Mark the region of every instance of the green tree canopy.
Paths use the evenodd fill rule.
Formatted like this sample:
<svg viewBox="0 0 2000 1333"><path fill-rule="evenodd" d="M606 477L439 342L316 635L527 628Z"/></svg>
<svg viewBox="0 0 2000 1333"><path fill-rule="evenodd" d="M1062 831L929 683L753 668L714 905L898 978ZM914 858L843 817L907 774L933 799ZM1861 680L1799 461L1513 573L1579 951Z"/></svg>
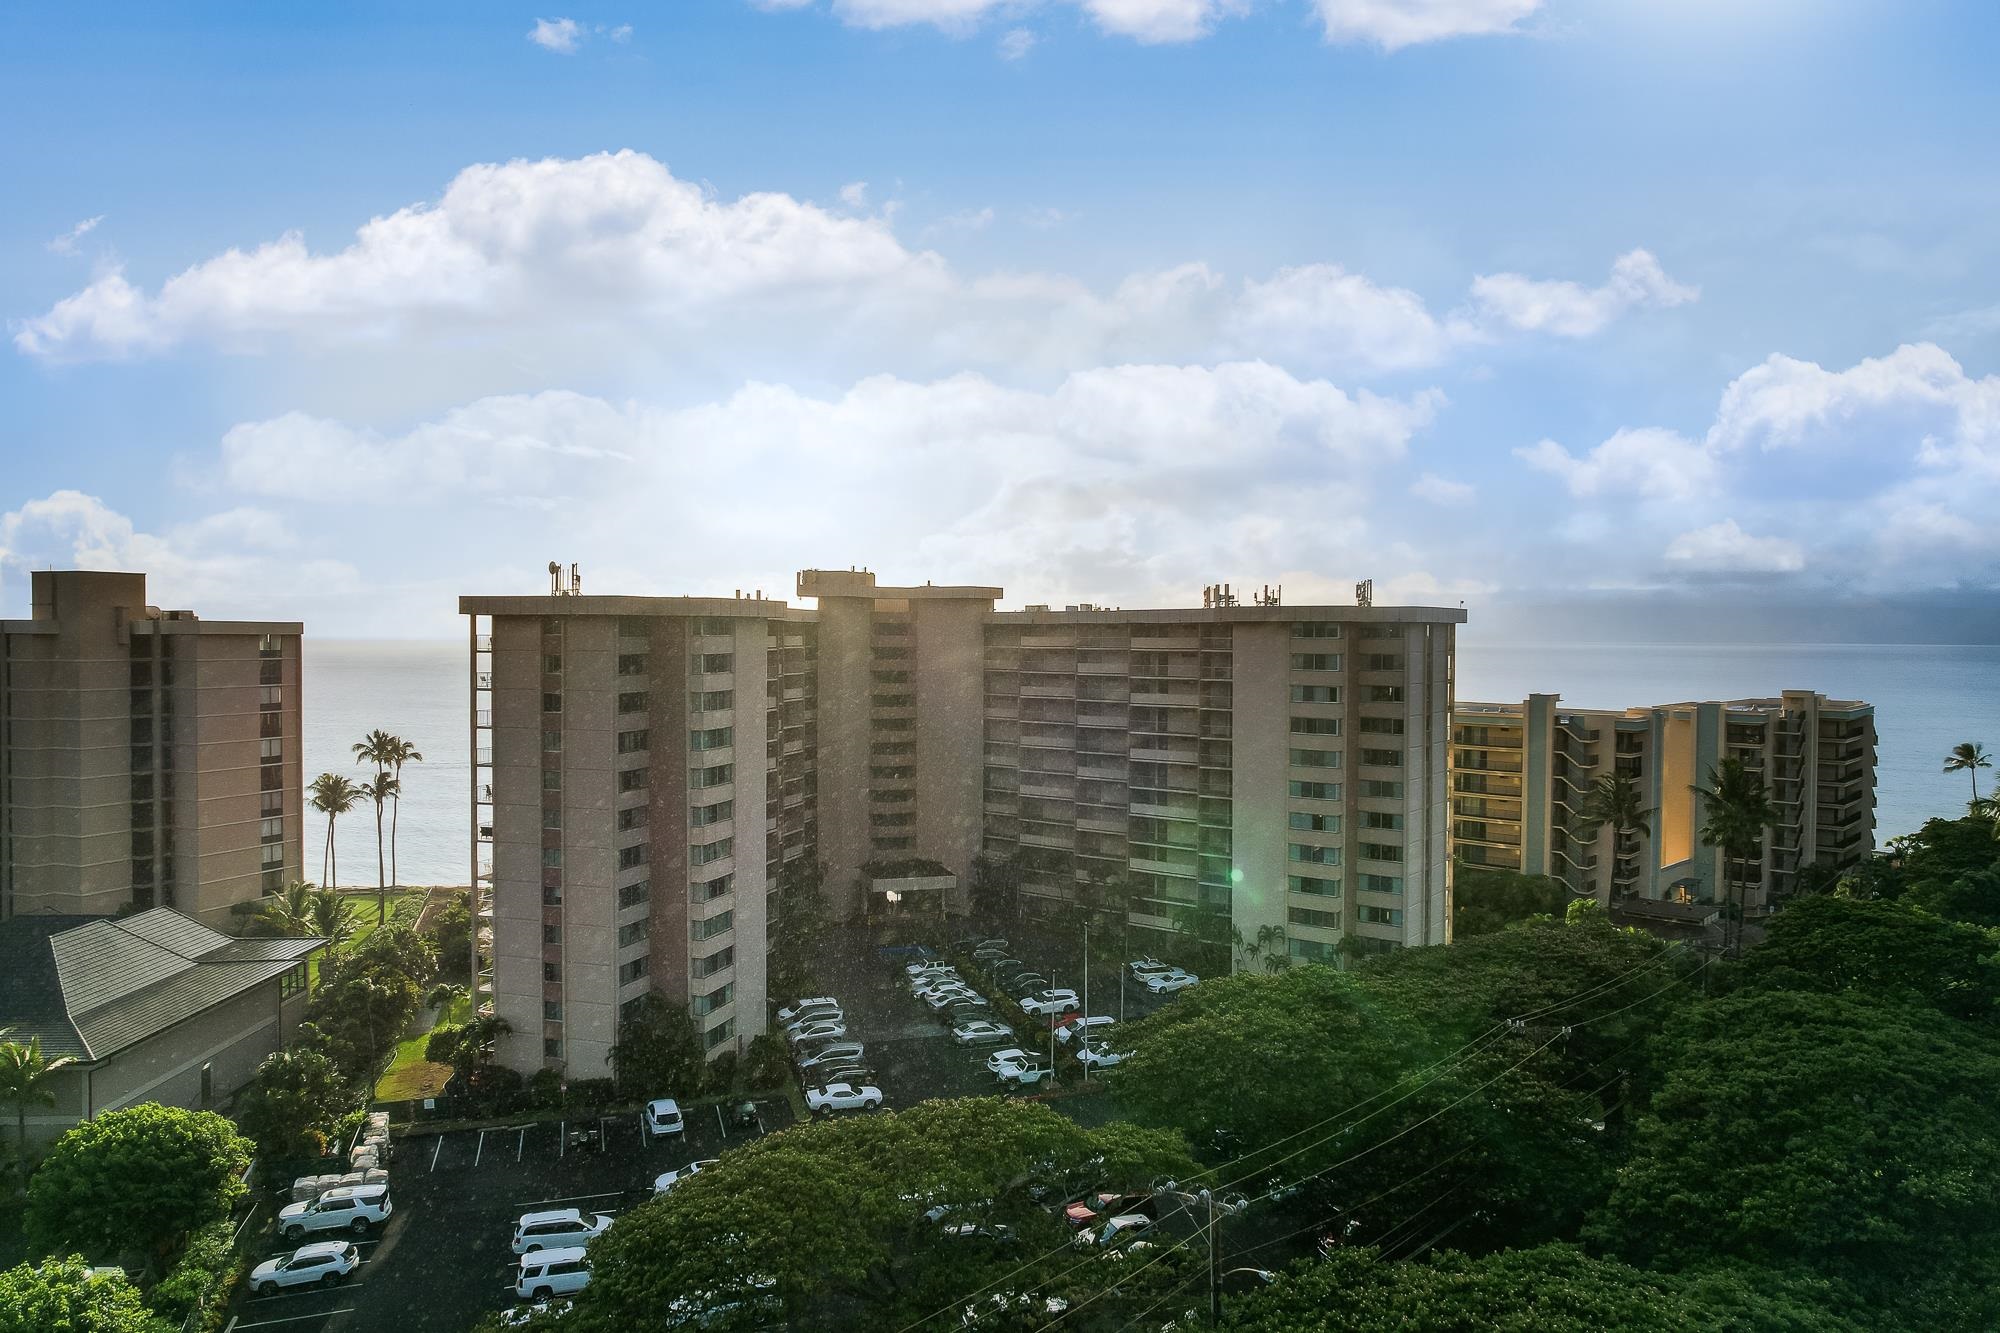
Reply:
<svg viewBox="0 0 2000 1333"><path fill-rule="evenodd" d="M777 918L772 925L768 964L768 994L781 1006L819 992L816 981L818 952L826 933L830 912L824 890L825 866L819 860L799 859L785 864L778 876Z"/></svg>
<svg viewBox="0 0 2000 1333"><path fill-rule="evenodd" d="M149 1311L136 1287L121 1274L95 1274L80 1254L63 1258L50 1258L38 1264L25 1263L0 1273L0 1333L171 1333L172 1326Z"/></svg>
<svg viewBox="0 0 2000 1333"><path fill-rule="evenodd" d="M1563 912L1569 895L1563 883L1550 877L1526 875L1503 870L1475 867L1461 861L1454 869L1452 909L1453 939L1458 940L1496 932L1539 915L1555 916Z"/></svg>
<svg viewBox="0 0 2000 1333"><path fill-rule="evenodd" d="M620 1022L610 1058L619 1087L627 1094L649 1098L662 1096L689 1097L701 1091L705 1073L705 1053L698 1030L686 1006L672 1004L656 992L649 992L635 1005L632 1013Z"/></svg>
<svg viewBox="0 0 2000 1333"><path fill-rule="evenodd" d="M571 1327L593 1330L672 1327L662 1313L689 1293L731 1294L763 1279L792 1328L892 1329L937 1310L957 1311L982 1285L1037 1255L1059 1251L1008 1282L1013 1289L1090 1292L1102 1286L1098 1259L1078 1264L1052 1202L1089 1186L1142 1187L1157 1176L1185 1174L1193 1166L1176 1136L1119 1125L1090 1131L1038 1104L983 1098L925 1103L906 1111L803 1125L738 1148L667 1194L628 1213L592 1246L593 1282L580 1299ZM924 1211L940 1204L970 1222L1013 1227L1013 1244L947 1235ZM740 1325L726 1317L707 1327L764 1326L746 1315ZM1130 1297L1158 1289L1136 1283Z"/></svg>
<svg viewBox="0 0 2000 1333"><path fill-rule="evenodd" d="M1741 982L1750 987L1851 993L1885 999L1904 998L1964 1019L2000 1022L2000 933L1947 920L1905 902L1856 900L1833 897L1804 897L1773 918L1765 942L1745 956Z"/></svg>
<svg viewBox="0 0 2000 1333"><path fill-rule="evenodd" d="M1934 1010L1864 996L1753 989L1693 1006L1670 1023L1660 1039L1663 1080L1637 1130L1634 1151L1586 1235L1637 1262L1678 1267L1726 1257L1774 1265L1802 1263L1855 1282L1882 1286L1931 1276L2000 1237L2000 1113L1991 1092L2000 1082L2000 1046Z"/></svg>
<svg viewBox="0 0 2000 1333"><path fill-rule="evenodd" d="M260 1065L251 1086L244 1095L237 1121L259 1147L262 1156L283 1160L322 1155L324 1135L343 1109L346 1086L334 1063L323 1051L302 1045L272 1053Z"/></svg>
<svg viewBox="0 0 2000 1333"><path fill-rule="evenodd" d="M128 1251L141 1251L157 1262L170 1254L188 1234L228 1213L247 1188L242 1182L255 1146L220 1115L147 1102L101 1114L72 1128L60 1138L30 1181L25 1225L30 1242L44 1253L78 1251L97 1258L111 1258Z"/></svg>
<svg viewBox="0 0 2000 1333"><path fill-rule="evenodd" d="M1760 1269L1667 1276L1588 1256L1573 1246L1554 1244L1473 1258L1450 1252L1427 1262L1393 1263L1369 1249L1350 1249L1285 1272L1274 1285L1231 1302L1223 1326L1241 1333L1374 1333L1391 1328L1443 1333L1679 1333L1698 1329L1718 1333L1860 1333L1871 1326L1849 1317L1853 1299L1827 1280Z"/></svg>

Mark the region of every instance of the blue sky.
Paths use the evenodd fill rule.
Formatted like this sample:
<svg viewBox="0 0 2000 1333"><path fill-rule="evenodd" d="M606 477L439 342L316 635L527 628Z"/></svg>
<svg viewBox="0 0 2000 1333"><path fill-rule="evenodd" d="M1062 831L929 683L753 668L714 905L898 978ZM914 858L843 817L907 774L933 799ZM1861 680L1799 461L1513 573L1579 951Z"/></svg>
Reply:
<svg viewBox="0 0 2000 1333"><path fill-rule="evenodd" d="M580 561L593 592L784 588L796 567L864 563L891 578L1002 582L1014 601L1187 601L1207 581L1286 582L1289 600L1340 596L1361 576L1393 596L1495 609L1564 597L1728 596L1734 603L1946 592L1987 599L2000 575L2000 135L2000 12L1984 4L1686 0L686 0L652 8L15 6L0 64L0 318L0 614L23 614L28 568L78 564L149 568L162 604L304 618L317 633L398 637L450 633L456 593L535 589L548 558Z"/></svg>

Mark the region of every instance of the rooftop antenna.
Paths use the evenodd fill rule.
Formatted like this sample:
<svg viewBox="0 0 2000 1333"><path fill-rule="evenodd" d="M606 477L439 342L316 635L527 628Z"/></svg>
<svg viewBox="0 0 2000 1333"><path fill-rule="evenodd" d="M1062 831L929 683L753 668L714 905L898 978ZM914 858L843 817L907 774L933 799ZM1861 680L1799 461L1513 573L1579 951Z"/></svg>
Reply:
<svg viewBox="0 0 2000 1333"><path fill-rule="evenodd" d="M1355 600L1358 607L1372 607L1373 601L1373 587L1372 578L1359 581L1355 585Z"/></svg>
<svg viewBox="0 0 2000 1333"><path fill-rule="evenodd" d="M551 560L548 565L548 571L551 580L550 591L551 596L559 596L562 592L560 580L561 576L561 567L558 561Z"/></svg>
<svg viewBox="0 0 2000 1333"><path fill-rule="evenodd" d="M570 596L580 595L581 585L579 566L576 562L572 562L570 566Z"/></svg>

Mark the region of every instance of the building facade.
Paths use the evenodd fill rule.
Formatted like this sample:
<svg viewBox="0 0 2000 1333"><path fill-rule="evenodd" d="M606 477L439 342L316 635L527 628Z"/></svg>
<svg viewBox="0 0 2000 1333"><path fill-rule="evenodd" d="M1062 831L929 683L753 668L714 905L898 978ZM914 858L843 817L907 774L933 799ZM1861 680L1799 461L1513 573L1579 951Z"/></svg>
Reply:
<svg viewBox="0 0 2000 1333"><path fill-rule="evenodd" d="M32 576L30 620L0 622L0 918L39 913L98 915L162 905L214 924L227 920L230 905L256 898L302 876L304 830L300 708L301 625L203 621L192 613L147 606L144 574L36 571Z"/></svg>
<svg viewBox="0 0 2000 1333"><path fill-rule="evenodd" d="M1615 711L1564 708L1557 695L1537 694L1518 704L1459 702L1453 715L1452 833L1460 862L1559 878L1579 897L1592 897L1633 920L1700 924L1741 884L1746 917L1760 916L1794 890L1803 871L1843 871L1872 853L1875 799L1875 731L1872 705L1788 690L1775 698L1680 703ZM1694 789L1726 758L1736 758L1764 780L1778 817L1753 861L1726 867L1721 849L1701 845L1702 803ZM1592 786L1607 775L1633 782L1646 829L1587 828L1583 808Z"/></svg>
<svg viewBox="0 0 2000 1333"><path fill-rule="evenodd" d="M976 863L1009 867L1028 909L1054 909L1094 885L1118 884L1133 926L1180 929L1194 916L1314 960L1448 939L1450 869L1447 792L1456 609L1244 606L1218 594L1202 610L995 609L998 587L880 586L870 572L802 571L796 589L815 610L764 597L638 598L575 595L463 598L473 678L474 845L485 996L515 1030L499 1054L513 1068L562 1067L583 1078L603 1073L622 1010L651 991L688 1006L712 1052L736 1046L765 1027L765 946L782 867L801 858L823 861L830 909L840 918L923 894L921 910L965 911Z"/></svg>

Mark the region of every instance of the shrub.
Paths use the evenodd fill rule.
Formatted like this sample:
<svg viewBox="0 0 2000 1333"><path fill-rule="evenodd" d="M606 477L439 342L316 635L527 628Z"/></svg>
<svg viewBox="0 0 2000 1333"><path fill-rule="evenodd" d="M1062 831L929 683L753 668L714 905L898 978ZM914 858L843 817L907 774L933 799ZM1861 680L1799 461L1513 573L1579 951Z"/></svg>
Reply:
<svg viewBox="0 0 2000 1333"><path fill-rule="evenodd" d="M455 1063L458 1057L464 1027L454 1024L439 1024L430 1030L425 1049L425 1059L437 1063Z"/></svg>
<svg viewBox="0 0 2000 1333"><path fill-rule="evenodd" d="M736 1089L739 1072L739 1057L736 1051L728 1050L709 1061L706 1084L709 1091L717 1093L726 1093Z"/></svg>
<svg viewBox="0 0 2000 1333"><path fill-rule="evenodd" d="M560 1110L564 1105L563 1075L558 1071L550 1069L537 1070L527 1081L526 1093L529 1104L537 1109Z"/></svg>
<svg viewBox="0 0 2000 1333"><path fill-rule="evenodd" d="M756 1089L774 1089L784 1087L789 1081L791 1067L787 1053L782 1043L772 1034L765 1033L753 1037L748 1046L744 1072L749 1086Z"/></svg>
<svg viewBox="0 0 2000 1333"><path fill-rule="evenodd" d="M568 1086L568 1104L581 1110L596 1111L609 1106L615 1101L617 1096L615 1080L608 1078L574 1080Z"/></svg>
<svg viewBox="0 0 2000 1333"><path fill-rule="evenodd" d="M224 1218L207 1225L192 1235L179 1260L148 1296L148 1302L156 1312L178 1324L185 1321L234 1263L232 1219Z"/></svg>

